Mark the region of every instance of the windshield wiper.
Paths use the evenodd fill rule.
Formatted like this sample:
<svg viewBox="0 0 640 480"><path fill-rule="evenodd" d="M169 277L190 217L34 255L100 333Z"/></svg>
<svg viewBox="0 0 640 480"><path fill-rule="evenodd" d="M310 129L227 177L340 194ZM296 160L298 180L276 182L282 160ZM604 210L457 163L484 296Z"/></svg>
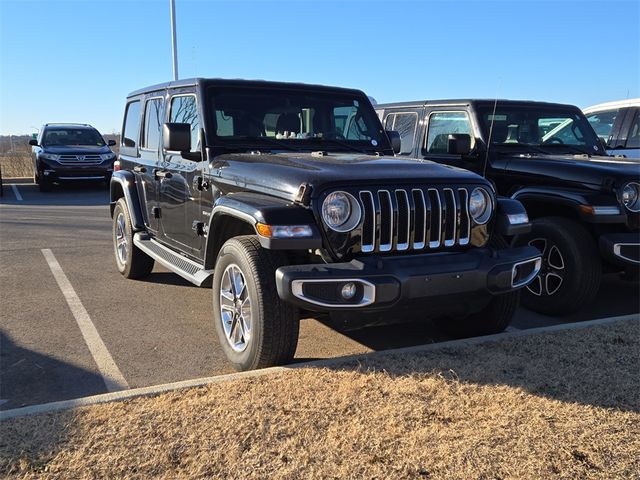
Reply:
<svg viewBox="0 0 640 480"><path fill-rule="evenodd" d="M359 148L337 139L324 137L310 137L302 140L314 140L320 143L324 143L328 142L340 146L349 150L367 155L372 151L377 151L374 149L363 149Z"/></svg>
<svg viewBox="0 0 640 480"><path fill-rule="evenodd" d="M545 144L545 147L556 147L568 149L571 153L577 153L583 155L591 155L591 153L578 147L574 145L555 143L548 143L550 144Z"/></svg>
<svg viewBox="0 0 640 480"><path fill-rule="evenodd" d="M503 147L508 147L509 152L504 151L499 153L514 153L513 151L517 149L522 151L516 153L531 153L531 151L547 155L552 153L549 151L534 145L512 143L514 144L507 144L501 143L503 144L493 144L499 149Z"/></svg>

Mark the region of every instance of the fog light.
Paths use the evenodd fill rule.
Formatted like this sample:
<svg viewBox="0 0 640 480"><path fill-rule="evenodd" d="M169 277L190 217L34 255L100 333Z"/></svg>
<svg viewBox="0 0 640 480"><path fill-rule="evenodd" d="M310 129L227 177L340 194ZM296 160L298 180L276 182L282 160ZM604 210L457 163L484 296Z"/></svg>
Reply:
<svg viewBox="0 0 640 480"><path fill-rule="evenodd" d="M343 299L347 300L351 300L356 294L357 288L355 283L351 282L350 282L343 285L341 291L341 295Z"/></svg>

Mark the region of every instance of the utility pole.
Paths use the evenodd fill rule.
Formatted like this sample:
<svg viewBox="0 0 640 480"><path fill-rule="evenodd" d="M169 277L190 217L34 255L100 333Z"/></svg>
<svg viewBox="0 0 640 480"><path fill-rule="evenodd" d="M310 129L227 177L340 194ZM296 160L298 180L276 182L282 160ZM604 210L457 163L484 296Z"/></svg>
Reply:
<svg viewBox="0 0 640 480"><path fill-rule="evenodd" d="M171 29L172 47L173 71L173 77L174 81L178 80L178 72L177 49L176 27L175 12L175 0L169 0L170 4Z"/></svg>

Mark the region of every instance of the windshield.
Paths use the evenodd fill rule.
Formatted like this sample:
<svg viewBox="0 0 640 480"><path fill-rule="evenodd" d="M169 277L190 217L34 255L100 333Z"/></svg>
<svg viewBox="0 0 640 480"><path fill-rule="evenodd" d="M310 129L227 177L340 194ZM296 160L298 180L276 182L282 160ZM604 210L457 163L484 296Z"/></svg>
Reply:
<svg viewBox="0 0 640 480"><path fill-rule="evenodd" d="M234 88L219 90L212 88L209 100L213 107L209 111L214 112L213 125L217 144L228 146L252 146L259 148L294 150L302 149L340 151L379 151L391 149L376 113L365 98L336 92L317 92L274 89Z"/></svg>
<svg viewBox="0 0 640 480"><path fill-rule="evenodd" d="M104 146L105 144L104 140L97 130L84 128L80 129L60 128L47 128L42 142L42 146Z"/></svg>
<svg viewBox="0 0 640 480"><path fill-rule="evenodd" d="M504 149L526 152L547 153L570 153L601 154L605 153L595 133L585 117L579 113L564 109L537 107L502 106L498 105L494 115L493 105L479 108L479 115L484 136L488 138L491 129L491 145Z"/></svg>

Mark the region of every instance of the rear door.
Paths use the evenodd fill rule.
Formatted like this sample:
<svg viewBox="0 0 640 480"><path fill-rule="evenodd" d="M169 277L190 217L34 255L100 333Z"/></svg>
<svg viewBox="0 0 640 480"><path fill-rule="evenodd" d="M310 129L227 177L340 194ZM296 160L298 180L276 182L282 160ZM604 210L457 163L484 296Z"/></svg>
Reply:
<svg viewBox="0 0 640 480"><path fill-rule="evenodd" d="M122 168L131 171L135 176L137 189L145 224L148 230L155 233L158 228L158 221L154 216L152 210L157 204L157 195L153 173L154 168L156 168L158 160L157 153L155 157L151 156L141 148L142 129L144 106L144 99L140 98L130 99L126 107L120 147L119 158Z"/></svg>
<svg viewBox="0 0 640 480"><path fill-rule="evenodd" d="M164 110L164 100L162 91L146 96L144 104L142 130L139 153L139 166L136 173L139 177L138 188L141 193L146 199L146 215L148 219L149 229L157 233L159 225L158 215L157 214L159 203L158 181L154 174L160 163L160 134Z"/></svg>
<svg viewBox="0 0 640 480"><path fill-rule="evenodd" d="M162 162L156 174L159 181L160 204L161 210L161 228L164 241L197 258L202 258L201 251L203 244L203 237L199 231L199 227L202 221L201 199L201 192L197 185L197 178L202 176L203 162L184 159L180 152L162 150ZM173 123L187 123L191 125L191 153L201 152L200 137L199 133L202 125L195 89L190 88L171 91L168 97L165 117L166 121Z"/></svg>
<svg viewBox="0 0 640 480"><path fill-rule="evenodd" d="M615 148L612 153L617 154L622 154L629 158L637 159L640 158L640 133L639 129L640 117L640 108L636 107L631 107L626 109L626 113L617 138Z"/></svg>

